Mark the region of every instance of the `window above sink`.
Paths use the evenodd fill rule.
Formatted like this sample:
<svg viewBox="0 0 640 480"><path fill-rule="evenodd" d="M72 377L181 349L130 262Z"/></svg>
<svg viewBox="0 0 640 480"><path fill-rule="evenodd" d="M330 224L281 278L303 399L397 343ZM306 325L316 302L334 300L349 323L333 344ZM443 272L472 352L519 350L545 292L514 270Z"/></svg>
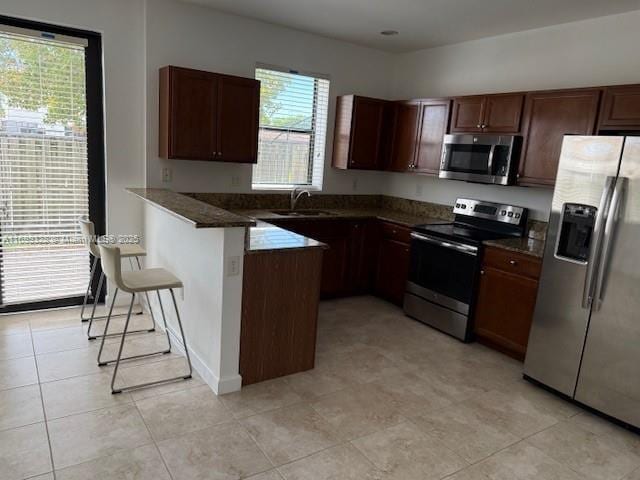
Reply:
<svg viewBox="0 0 640 480"><path fill-rule="evenodd" d="M322 190L325 151L328 105L329 81L326 76L306 73L271 66L257 65L255 77L261 82L259 139L258 144L258 163L253 167L252 188L258 190L287 190L297 187L304 187L311 190Z"/></svg>

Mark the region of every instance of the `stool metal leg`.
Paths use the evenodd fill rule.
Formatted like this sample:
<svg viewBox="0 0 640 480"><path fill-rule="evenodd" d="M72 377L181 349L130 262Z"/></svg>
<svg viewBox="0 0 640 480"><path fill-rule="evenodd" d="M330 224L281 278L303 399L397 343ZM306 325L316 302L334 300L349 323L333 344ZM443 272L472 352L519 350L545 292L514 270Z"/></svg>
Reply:
<svg viewBox="0 0 640 480"><path fill-rule="evenodd" d="M104 272L101 272L98 284L97 292L95 300L93 304L92 309L91 316L89 320L88 331L87 331L89 338L91 337L90 333L93 322L95 316L95 312L98 300L98 298L102 290L103 285L104 281L104 276L105 278Z"/></svg>
<svg viewBox="0 0 640 480"><path fill-rule="evenodd" d="M108 330L110 324L111 316L119 289L116 287L107 317L105 325L104 333L102 337L100 348L98 354L97 360L99 366L103 366L107 364L101 361L102 352L104 347L105 340L107 336L106 334Z"/></svg>
<svg viewBox="0 0 640 480"><path fill-rule="evenodd" d="M88 300L90 293L91 287L95 273L97 267L98 257L93 257L92 268L91 266L90 277L85 295L81 309L80 316L82 323L87 321L90 319L84 318L84 312L87 305Z"/></svg>
<svg viewBox="0 0 640 480"><path fill-rule="evenodd" d="M160 380L122 387L118 389L114 388L116 376L120 361L133 358L150 355L148 354L122 358L122 352L132 305L131 304L121 342L111 383L112 394L120 393L125 390L129 390L160 384L162 384L178 380L184 380L192 378L192 374L193 370L187 346L186 340L173 289L170 289L171 294L175 309L181 336L189 369L188 374Z"/></svg>
<svg viewBox="0 0 640 480"><path fill-rule="evenodd" d="M169 351L171 348L171 343L169 331L163 306L160 295L160 291L158 289L156 292L161 311L164 327L169 347Z"/></svg>
<svg viewBox="0 0 640 480"><path fill-rule="evenodd" d="M135 298L135 295L132 296L124 328L122 335L117 357L116 363L113 374L111 383L111 387L112 393L120 393L121 390L115 391L114 387L116 376L119 366L121 359L126 336L128 327ZM104 336L103 341L104 343Z"/></svg>
<svg viewBox="0 0 640 480"><path fill-rule="evenodd" d="M191 378L193 370L187 346L186 339L183 328L174 293L173 289L169 289L171 294L174 306L179 327L182 338L185 355L187 359L189 367L189 374L182 378L186 379Z"/></svg>

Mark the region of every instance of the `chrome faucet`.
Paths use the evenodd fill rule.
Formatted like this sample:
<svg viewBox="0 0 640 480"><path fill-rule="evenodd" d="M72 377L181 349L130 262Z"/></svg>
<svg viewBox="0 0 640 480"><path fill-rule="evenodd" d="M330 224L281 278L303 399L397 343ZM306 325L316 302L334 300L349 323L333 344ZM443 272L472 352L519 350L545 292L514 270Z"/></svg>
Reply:
<svg viewBox="0 0 640 480"><path fill-rule="evenodd" d="M301 196L306 194L308 198L309 196L310 198L311 194L309 190L303 189L299 189L298 187L294 187L292 191L291 190L290 204L290 208L292 211L295 210L296 205Z"/></svg>

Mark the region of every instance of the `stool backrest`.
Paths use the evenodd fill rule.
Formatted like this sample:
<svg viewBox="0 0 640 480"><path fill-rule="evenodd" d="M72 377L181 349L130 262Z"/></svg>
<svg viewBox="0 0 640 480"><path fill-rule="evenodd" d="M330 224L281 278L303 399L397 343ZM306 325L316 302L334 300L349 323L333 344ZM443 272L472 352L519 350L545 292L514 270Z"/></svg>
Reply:
<svg viewBox="0 0 640 480"><path fill-rule="evenodd" d="M102 268L107 278L113 282L118 288L128 291L122 280L120 247L114 245L98 244L98 246L100 253Z"/></svg>
<svg viewBox="0 0 640 480"><path fill-rule="evenodd" d="M79 223L85 246L86 246L92 255L99 258L100 256L100 251L95 241L95 228L94 223L84 218L80 218L77 223Z"/></svg>

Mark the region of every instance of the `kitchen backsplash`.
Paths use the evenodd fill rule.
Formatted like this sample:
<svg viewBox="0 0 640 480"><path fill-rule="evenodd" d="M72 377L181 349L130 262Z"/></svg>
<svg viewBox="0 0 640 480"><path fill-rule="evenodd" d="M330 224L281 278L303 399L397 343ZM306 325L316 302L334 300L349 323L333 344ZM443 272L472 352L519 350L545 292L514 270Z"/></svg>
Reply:
<svg viewBox="0 0 640 480"><path fill-rule="evenodd" d="M452 207L448 205L437 204L383 195L352 195L312 194L312 197L301 196L296 208L307 209L381 209L398 211L412 215L453 221ZM184 194L218 207L229 210L289 209L290 194L268 194L194 193L185 192ZM529 219L528 230L528 237L544 241L548 223Z"/></svg>

